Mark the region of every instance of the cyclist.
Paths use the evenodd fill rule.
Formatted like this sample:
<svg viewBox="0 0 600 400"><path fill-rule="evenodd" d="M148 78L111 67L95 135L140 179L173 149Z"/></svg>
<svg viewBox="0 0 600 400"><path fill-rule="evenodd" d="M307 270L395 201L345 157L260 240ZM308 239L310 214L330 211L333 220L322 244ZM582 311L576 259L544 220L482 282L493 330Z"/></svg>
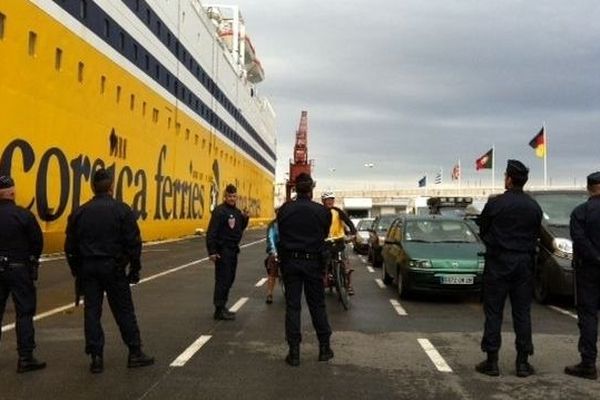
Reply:
<svg viewBox="0 0 600 400"><path fill-rule="evenodd" d="M335 194L331 191L326 191L322 193L321 199L324 206L329 209L332 215L332 220L329 232L328 239L334 241L333 249L341 249L346 274L348 282L348 295L354 295L354 290L351 281L351 273L353 270L349 265L345 250L345 236L347 231L352 235L356 235L357 231L353 223L344 211L334 205L335 203Z"/></svg>
<svg viewBox="0 0 600 400"><path fill-rule="evenodd" d="M266 250L268 254L267 258L265 260L265 266L267 270L268 277L267 286L267 293L266 304L272 304L273 300L273 291L279 276L279 263L277 251L277 246L279 238L277 223L276 219L275 219L268 224L266 242L267 247Z"/></svg>

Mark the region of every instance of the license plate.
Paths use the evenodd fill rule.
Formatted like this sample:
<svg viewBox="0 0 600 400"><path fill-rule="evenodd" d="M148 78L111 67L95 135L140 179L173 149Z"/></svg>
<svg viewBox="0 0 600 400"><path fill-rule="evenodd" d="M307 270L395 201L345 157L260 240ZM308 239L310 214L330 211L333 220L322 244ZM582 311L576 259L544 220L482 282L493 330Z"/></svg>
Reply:
<svg viewBox="0 0 600 400"><path fill-rule="evenodd" d="M462 285L471 285L475 282L473 276L450 275L449 275L445 275L441 276L441 284Z"/></svg>

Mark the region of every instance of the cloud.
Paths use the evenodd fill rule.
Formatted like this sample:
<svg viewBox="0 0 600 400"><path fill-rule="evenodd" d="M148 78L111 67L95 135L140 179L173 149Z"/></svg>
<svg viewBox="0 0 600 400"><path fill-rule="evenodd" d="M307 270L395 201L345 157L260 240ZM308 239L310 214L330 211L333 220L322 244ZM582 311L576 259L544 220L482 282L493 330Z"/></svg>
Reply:
<svg viewBox="0 0 600 400"><path fill-rule="evenodd" d="M282 180L287 169L301 110L309 110L309 156L316 161L315 173L321 181L342 182L396 182L400 185L412 185L425 172L435 173L440 166L449 173L457 158L462 160L466 177L479 180L482 175L469 170L476 158L495 145L499 172L507 158L520 158L532 166L532 179L541 174L540 162L526 144L545 121L549 140L549 173L554 182L569 183L600 167L600 147L596 132L600 124L600 77L596 69L600 62L600 6L594 0L567 2L557 0L538 2L519 0L488 1L464 0L397 1L238 0L239 4L266 71L267 79L260 87L260 93L269 97L278 115L278 180ZM361 167L367 159L377 165L371 169Z"/></svg>

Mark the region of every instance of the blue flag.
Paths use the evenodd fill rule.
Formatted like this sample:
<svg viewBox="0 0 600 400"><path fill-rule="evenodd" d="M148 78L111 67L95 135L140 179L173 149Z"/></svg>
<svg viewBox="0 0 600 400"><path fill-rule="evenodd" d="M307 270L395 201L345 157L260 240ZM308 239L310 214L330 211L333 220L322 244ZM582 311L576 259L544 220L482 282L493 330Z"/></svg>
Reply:
<svg viewBox="0 0 600 400"><path fill-rule="evenodd" d="M421 187L425 187L427 183L427 177L426 175L422 177L418 182L418 186Z"/></svg>

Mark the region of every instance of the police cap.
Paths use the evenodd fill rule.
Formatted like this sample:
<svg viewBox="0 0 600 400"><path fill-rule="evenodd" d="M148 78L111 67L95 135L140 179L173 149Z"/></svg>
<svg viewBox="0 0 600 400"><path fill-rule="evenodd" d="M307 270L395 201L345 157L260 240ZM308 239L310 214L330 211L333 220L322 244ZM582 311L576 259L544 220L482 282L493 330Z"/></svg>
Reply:
<svg viewBox="0 0 600 400"><path fill-rule="evenodd" d="M521 162L517 160L511 159L510 158L507 162L506 174L509 176L514 177L522 177L527 178L528 176L529 169Z"/></svg>
<svg viewBox="0 0 600 400"><path fill-rule="evenodd" d="M0 189L6 189L10 188L14 186L14 182L12 178L9 176L3 175L1 176L0 177Z"/></svg>
<svg viewBox="0 0 600 400"><path fill-rule="evenodd" d="M228 184L225 189L225 192L229 194L235 194L237 193L237 189L235 185L231 184Z"/></svg>
<svg viewBox="0 0 600 400"><path fill-rule="evenodd" d="M105 169L101 168L94 172L92 180L92 183L95 184L99 183L99 182L108 180L112 181L112 177L110 173Z"/></svg>
<svg viewBox="0 0 600 400"><path fill-rule="evenodd" d="M600 184L600 171L596 172L595 172L587 176L587 185L590 186L596 185Z"/></svg>

